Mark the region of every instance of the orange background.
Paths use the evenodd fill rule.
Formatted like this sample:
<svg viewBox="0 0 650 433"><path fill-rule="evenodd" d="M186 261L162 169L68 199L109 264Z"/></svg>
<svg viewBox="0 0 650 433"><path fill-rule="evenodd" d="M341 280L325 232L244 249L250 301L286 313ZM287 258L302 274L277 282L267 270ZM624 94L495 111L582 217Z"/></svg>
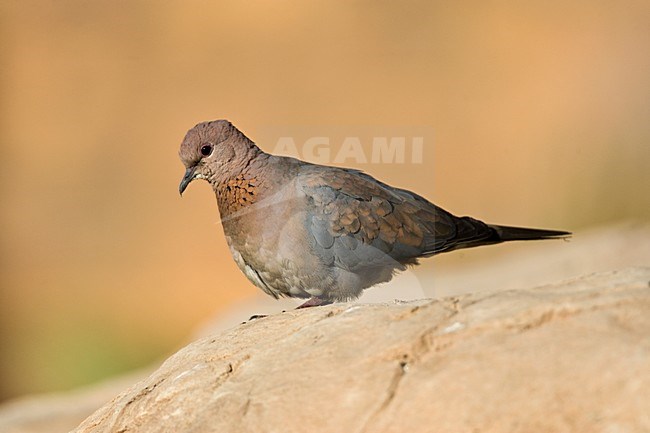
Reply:
<svg viewBox="0 0 650 433"><path fill-rule="evenodd" d="M271 147L258 139L270 128L296 124L304 132L312 125L344 131L347 126L377 125L383 128L421 126L433 129L436 141L426 143L423 165L369 165L360 167L387 182L416 191L455 213L472 215L490 222L576 230L620 219L650 218L650 3L644 0L606 1L457 2L283 1L5 1L0 2L1 103L0 110L1 219L0 272L0 398L31 392L69 388L150 362L179 346L199 322L226 311L235 300L262 295L245 280L231 260L218 221L214 196L206 184L193 184L181 201L177 189L183 170L176 153L185 131L199 121L227 117L267 151Z"/></svg>

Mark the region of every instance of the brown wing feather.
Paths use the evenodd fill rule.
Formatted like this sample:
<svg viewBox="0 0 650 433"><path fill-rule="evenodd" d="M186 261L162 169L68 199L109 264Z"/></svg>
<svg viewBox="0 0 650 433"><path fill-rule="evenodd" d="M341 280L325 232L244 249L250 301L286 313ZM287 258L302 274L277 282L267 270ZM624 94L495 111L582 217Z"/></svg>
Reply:
<svg viewBox="0 0 650 433"><path fill-rule="evenodd" d="M451 250L467 243L487 239L495 232L486 225L470 218L458 218L409 191L393 188L357 170L335 169L313 165L305 167L300 174L299 182L311 206L311 219L307 227L314 237L317 245L316 252L334 265L352 270L365 266L376 266L388 259L404 264L414 263L417 258ZM375 253L368 249L359 250L359 244L374 247Z"/></svg>

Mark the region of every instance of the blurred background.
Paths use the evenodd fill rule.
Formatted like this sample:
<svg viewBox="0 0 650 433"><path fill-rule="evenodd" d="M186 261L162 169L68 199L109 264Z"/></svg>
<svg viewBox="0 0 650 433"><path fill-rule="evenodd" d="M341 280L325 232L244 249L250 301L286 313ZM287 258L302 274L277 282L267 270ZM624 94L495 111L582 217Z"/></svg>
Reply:
<svg viewBox="0 0 650 433"><path fill-rule="evenodd" d="M68 389L150 363L180 347L199 324L228 312L233 303L264 296L240 274L229 254L220 226L214 196L207 184L196 182L180 200L177 187L184 170L176 154L185 131L200 121L227 117L266 151L274 147L262 141L272 131L344 130L360 126L386 129L416 127L429 129L421 165L353 164L392 184L416 191L449 210L495 223L581 230L623 220L649 220L650 205L650 3L645 0L602 1L596 0L507 2L367 1L162 1L0 0L0 192L0 400L27 393ZM507 246L428 260L416 272L427 275L435 265L452 267L508 251Z"/></svg>

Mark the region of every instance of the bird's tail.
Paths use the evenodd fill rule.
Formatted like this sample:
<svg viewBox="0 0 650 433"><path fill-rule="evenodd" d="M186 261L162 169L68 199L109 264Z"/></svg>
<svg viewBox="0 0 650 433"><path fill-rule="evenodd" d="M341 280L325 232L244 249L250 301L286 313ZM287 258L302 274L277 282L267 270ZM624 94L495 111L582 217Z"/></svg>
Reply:
<svg viewBox="0 0 650 433"><path fill-rule="evenodd" d="M571 232L551 230L516 227L493 225L487 225L493 229L498 237L498 241L530 240L551 239L558 238L563 239L571 236Z"/></svg>

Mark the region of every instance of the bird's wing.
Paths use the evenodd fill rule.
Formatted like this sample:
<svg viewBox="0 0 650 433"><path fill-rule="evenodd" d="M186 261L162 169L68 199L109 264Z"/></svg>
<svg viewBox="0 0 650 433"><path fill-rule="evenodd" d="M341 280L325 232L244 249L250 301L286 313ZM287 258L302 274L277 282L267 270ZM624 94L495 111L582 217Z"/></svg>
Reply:
<svg viewBox="0 0 650 433"><path fill-rule="evenodd" d="M358 268L384 265L387 259L404 264L414 263L417 258L452 249L469 238L475 239L485 235L479 229L486 226L482 223L476 228L472 222L464 224L465 218L457 218L423 198L409 191L393 188L359 171L319 166L305 166L298 176L298 184L306 196L309 209L306 227L315 240L314 251L326 262L345 269L354 271Z"/></svg>

